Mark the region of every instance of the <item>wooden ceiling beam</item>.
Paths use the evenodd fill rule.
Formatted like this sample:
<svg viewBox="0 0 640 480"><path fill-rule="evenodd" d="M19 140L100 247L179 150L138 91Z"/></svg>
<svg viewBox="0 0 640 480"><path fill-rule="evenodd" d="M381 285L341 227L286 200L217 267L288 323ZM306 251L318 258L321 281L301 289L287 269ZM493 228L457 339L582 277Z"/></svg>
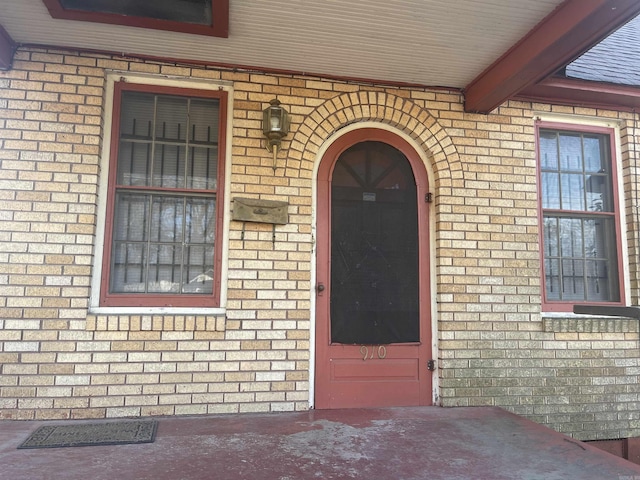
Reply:
<svg viewBox="0 0 640 480"><path fill-rule="evenodd" d="M566 0L507 52L464 88L465 98L465 111L487 113L524 89L550 76L640 13L640 0Z"/></svg>
<svg viewBox="0 0 640 480"><path fill-rule="evenodd" d="M12 65L13 60L13 56L15 52L16 48L16 44L11 37L6 31L2 25L0 25L0 70L10 70Z"/></svg>

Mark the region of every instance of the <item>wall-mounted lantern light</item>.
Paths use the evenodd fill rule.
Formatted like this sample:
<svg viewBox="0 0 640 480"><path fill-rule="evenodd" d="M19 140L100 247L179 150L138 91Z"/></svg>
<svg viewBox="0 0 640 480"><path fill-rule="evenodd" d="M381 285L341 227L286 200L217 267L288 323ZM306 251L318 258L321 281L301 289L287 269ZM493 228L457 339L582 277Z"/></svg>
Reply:
<svg viewBox="0 0 640 480"><path fill-rule="evenodd" d="M287 135L289 131L289 117L288 113L284 108L280 106L280 101L276 99L270 100L270 106L263 110L263 132L268 141L267 144L267 150L273 153L273 168L275 171L277 164L277 154L283 137Z"/></svg>

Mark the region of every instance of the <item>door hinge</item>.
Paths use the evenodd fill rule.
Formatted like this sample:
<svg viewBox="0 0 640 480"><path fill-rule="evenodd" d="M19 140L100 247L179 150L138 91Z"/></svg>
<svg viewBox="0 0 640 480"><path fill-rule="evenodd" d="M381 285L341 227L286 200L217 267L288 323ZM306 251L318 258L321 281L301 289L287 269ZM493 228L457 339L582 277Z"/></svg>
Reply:
<svg viewBox="0 0 640 480"><path fill-rule="evenodd" d="M435 360L432 359L427 362L427 367L429 371L434 371L435 369Z"/></svg>
<svg viewBox="0 0 640 480"><path fill-rule="evenodd" d="M425 196L425 202L428 203L432 203L433 201L433 194L431 193L426 193Z"/></svg>

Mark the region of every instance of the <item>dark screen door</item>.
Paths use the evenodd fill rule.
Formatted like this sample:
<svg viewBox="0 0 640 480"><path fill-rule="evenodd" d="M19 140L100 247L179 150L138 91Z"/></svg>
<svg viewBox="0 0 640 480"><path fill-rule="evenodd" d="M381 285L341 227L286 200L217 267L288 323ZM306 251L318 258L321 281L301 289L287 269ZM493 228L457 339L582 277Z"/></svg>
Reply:
<svg viewBox="0 0 640 480"><path fill-rule="evenodd" d="M384 344L418 342L420 338L418 267L418 235L416 193L416 184L410 164L400 151L382 142L366 141L352 146L341 155L334 168L331 185L331 298L330 302L331 344Z"/></svg>

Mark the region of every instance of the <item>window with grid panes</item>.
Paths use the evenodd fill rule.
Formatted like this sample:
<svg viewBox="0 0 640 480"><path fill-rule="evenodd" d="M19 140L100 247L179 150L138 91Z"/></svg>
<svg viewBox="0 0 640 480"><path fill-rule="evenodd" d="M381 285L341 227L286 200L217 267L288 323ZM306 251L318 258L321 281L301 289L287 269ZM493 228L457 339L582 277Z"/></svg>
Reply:
<svg viewBox="0 0 640 480"><path fill-rule="evenodd" d="M135 1L125 0L42 0L52 17L74 21L93 22L189 33L190 34L209 35L219 37L227 37L229 21L229 0L139 0Z"/></svg>
<svg viewBox="0 0 640 480"><path fill-rule="evenodd" d="M111 154L108 217L101 301L103 305L142 306L216 306L219 296L219 255L220 207L224 158L223 133L226 93L222 91L205 91L143 86L135 84L117 83L114 96L114 115Z"/></svg>
<svg viewBox="0 0 640 480"><path fill-rule="evenodd" d="M611 134L598 131L574 131L539 128L539 157L542 222L544 305L545 310L569 311L574 303L590 303L621 302L619 255L619 236L614 188L614 175Z"/></svg>

